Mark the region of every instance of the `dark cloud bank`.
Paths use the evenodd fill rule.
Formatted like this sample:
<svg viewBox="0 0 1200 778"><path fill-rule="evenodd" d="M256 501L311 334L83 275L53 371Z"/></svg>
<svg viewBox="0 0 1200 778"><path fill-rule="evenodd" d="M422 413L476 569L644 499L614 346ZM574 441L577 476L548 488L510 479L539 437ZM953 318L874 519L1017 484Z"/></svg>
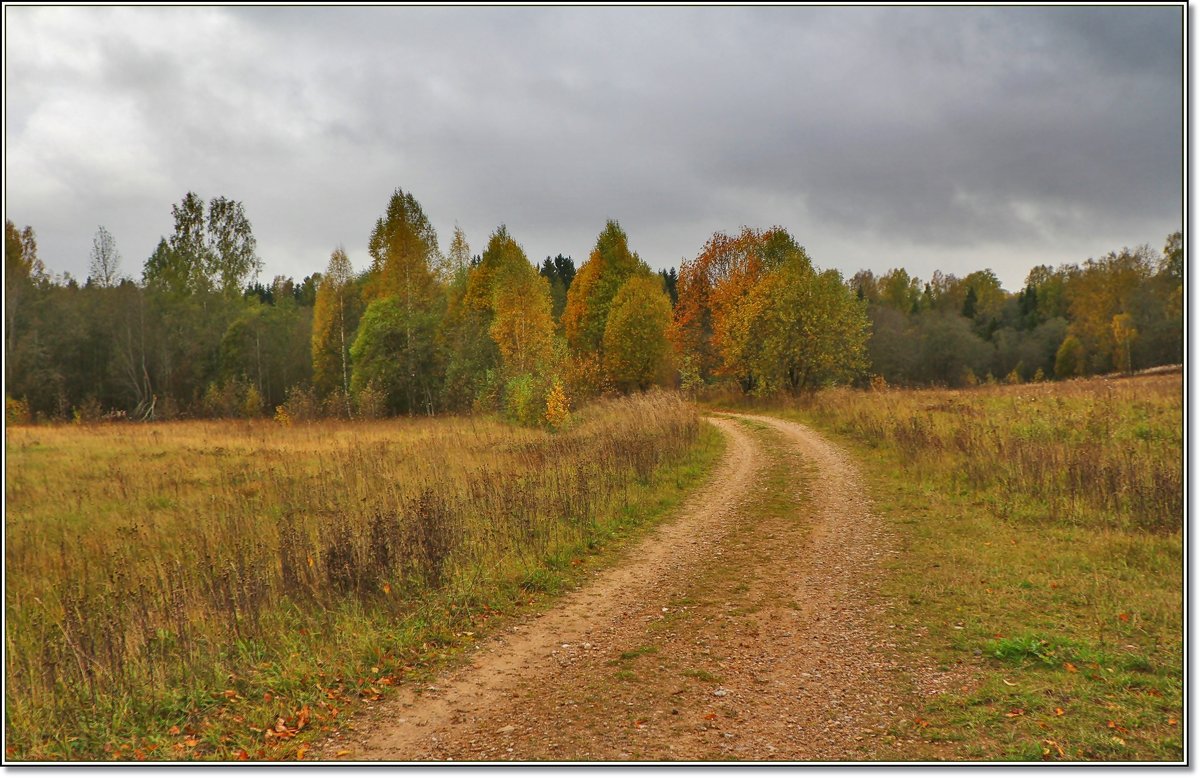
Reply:
<svg viewBox="0 0 1200 778"><path fill-rule="evenodd" d="M1124 245L1161 241L1182 223L1182 8L1169 8L356 8L42 8L6 7L6 216L37 229L47 265L83 278L92 236L99 223L113 232L133 275L170 223L170 206L190 190L244 201L270 274L302 276L324 267L331 249L342 243L361 269L368 232L396 185L417 195L446 244L457 221L477 252L504 221L534 260L560 252L584 259L606 218L619 218L643 258L662 268L694 255L713 230L782 223L794 233L821 266L882 271L902 265L925 278L936 268L961 274L990 265L1012 289L1033 264L1078 261Z"/></svg>

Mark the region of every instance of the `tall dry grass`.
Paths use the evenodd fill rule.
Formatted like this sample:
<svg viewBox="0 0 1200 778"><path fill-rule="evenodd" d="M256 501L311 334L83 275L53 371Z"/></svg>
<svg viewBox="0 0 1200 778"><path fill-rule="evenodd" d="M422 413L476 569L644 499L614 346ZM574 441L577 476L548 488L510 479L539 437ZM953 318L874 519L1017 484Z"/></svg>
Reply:
<svg viewBox="0 0 1200 778"><path fill-rule="evenodd" d="M390 629L386 625L445 622L451 610L478 607L498 580L536 585L539 568L550 555L588 542L662 467L682 461L698 438L696 410L673 394L656 394L593 405L579 413L574 427L558 434L516 428L483 418L280 425L263 421L15 428L8 431L6 546L8 746L18 754L61 753L72 734L93 749L115 733L199 711L209 693L236 684L265 660L278 661L276 646L347 642L346 630Z"/></svg>
<svg viewBox="0 0 1200 778"><path fill-rule="evenodd" d="M1183 460L1182 390L1179 375L1114 380L1103 379L952 390L947 389L860 391L846 389L830 390L793 401L797 407L838 431L870 445L894 444L914 470L951 470L959 486L975 492L995 487L1039 505L1041 519L1134 528L1167 533L1181 530L1183 517Z"/></svg>
<svg viewBox="0 0 1200 778"><path fill-rule="evenodd" d="M887 523L897 553L878 579L898 657L915 689L929 690L891 727L882 758L912 760L1180 760L1183 755L1183 527L1184 509L1182 392L1180 374L963 389L826 391L768 411L809 422L843 440L861 462L873 508Z"/></svg>

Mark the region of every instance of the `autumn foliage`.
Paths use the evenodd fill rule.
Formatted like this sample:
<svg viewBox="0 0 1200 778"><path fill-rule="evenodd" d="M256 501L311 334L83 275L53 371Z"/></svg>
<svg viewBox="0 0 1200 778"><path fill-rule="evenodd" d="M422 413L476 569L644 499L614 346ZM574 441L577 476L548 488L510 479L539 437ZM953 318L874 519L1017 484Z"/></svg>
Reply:
<svg viewBox="0 0 1200 778"><path fill-rule="evenodd" d="M684 262L679 271L679 299L669 333L679 360L688 360L702 382L721 377L735 378L745 391L797 390L856 379L865 367L865 344L869 333L865 312L835 271L816 272L805 252L784 229L776 227L765 231L746 228L737 236L715 233L695 260Z"/></svg>
<svg viewBox="0 0 1200 778"><path fill-rule="evenodd" d="M659 274L672 314L662 327L662 301L641 278L655 276L617 221L607 220L582 266L562 255L532 264L514 235L500 225L477 257L457 226L443 254L431 221L412 192L395 189L369 234L366 269L355 274L349 255L337 248L325 269L296 282L283 276L241 288L261 266L249 220L241 203L220 196L208 202L192 192L170 209L175 228L143 263L141 282L119 277L117 238L101 226L93 250L94 277L85 284L46 272L33 230L5 223L5 391L28 408L30 420L120 418L152 419L269 414L281 406L293 422L328 413L348 417L500 411L542 425L547 393L556 378L574 403L654 385L678 386L691 395L721 383L746 393L798 392L829 384L866 384L876 375L891 385L965 385L1136 370L1183 361L1183 234L1171 234L1160 254L1146 245L1059 268L1034 267L1019 293L1007 292L989 268L957 277L936 271L926 282L897 267L879 276L864 269L848 280L815 266L799 243L781 227L714 233L695 257ZM638 287L637 306L620 296Z"/></svg>

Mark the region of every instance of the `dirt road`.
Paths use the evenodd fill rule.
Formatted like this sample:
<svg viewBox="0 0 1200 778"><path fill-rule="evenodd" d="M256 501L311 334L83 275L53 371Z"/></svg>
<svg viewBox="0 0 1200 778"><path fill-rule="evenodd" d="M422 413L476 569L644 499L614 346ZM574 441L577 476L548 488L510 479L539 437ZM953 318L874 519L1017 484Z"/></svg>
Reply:
<svg viewBox="0 0 1200 778"><path fill-rule="evenodd" d="M728 448L709 485L630 553L626 563L600 574L548 612L477 648L473 662L434 684L409 691L321 748L321 755L356 761L649 760L851 760L875 758L888 723L897 718L896 671L874 582L890 541L868 509L854 464L835 447L802 425L764 417L720 417L711 419L728 438Z"/></svg>

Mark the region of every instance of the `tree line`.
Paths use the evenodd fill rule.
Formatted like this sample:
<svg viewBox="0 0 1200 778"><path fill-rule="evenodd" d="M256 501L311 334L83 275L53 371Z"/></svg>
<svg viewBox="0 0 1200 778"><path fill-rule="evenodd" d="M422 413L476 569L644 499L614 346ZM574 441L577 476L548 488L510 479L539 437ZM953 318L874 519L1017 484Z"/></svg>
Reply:
<svg viewBox="0 0 1200 778"><path fill-rule="evenodd" d="M994 378L1029 381L1182 362L1183 256L1181 234L1171 235L1160 255L1145 246L1058 268L1036 267L1020 292L1010 295L987 269L961 278L937 273L925 283L898 268L878 277L865 270L850 278L815 267L803 247L783 227L714 234L695 258L658 273L637 255L617 221L608 221L582 265L562 253L535 266L503 224L476 255L457 226L446 250L414 195L396 189L368 237L369 264L357 273L343 248L334 248L325 268L298 281L281 276L264 285L253 231L242 203L219 196L207 202L190 191L172 210L173 232L160 240L136 280L123 273L116 239L102 226L95 235L86 282L47 273L32 228L5 224L5 381L8 420L259 416L274 413L282 419L497 411L522 424L562 424L573 406L599 395L678 385L691 392L726 382L754 394L804 391L832 383L863 384L875 377L900 385L963 385Z"/></svg>

